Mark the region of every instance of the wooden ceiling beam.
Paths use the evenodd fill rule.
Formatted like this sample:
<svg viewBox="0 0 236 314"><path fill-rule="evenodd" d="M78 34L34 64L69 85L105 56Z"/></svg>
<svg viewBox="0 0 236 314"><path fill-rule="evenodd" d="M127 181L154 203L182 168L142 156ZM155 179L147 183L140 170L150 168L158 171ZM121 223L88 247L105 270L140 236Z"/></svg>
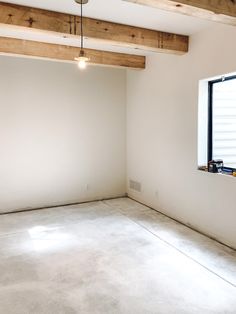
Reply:
<svg viewBox="0 0 236 314"><path fill-rule="evenodd" d="M85 17L83 21L84 31L84 37L99 43L108 44L151 51L178 54L185 54L188 50L188 36L179 35L175 34L152 30L109 22ZM24 28L24 31L36 31L55 33L65 38L72 38L76 36L80 36L80 16L78 16L33 8L0 2L0 24L4 25L4 27L9 26Z"/></svg>
<svg viewBox="0 0 236 314"><path fill-rule="evenodd" d="M56 60L76 62L73 58L78 57L79 49L76 47L45 43L12 38L0 37L0 55L16 55ZM89 49L85 49L86 56L90 58L89 64L107 66L128 68L137 69L145 69L145 57L142 56L119 53Z"/></svg>
<svg viewBox="0 0 236 314"><path fill-rule="evenodd" d="M180 13L187 15L201 18L206 19L212 21L220 22L225 24L236 25L236 0L224 0L220 1L216 0L177 0L179 1L171 0L123 0L125 1L144 5L173 12Z"/></svg>

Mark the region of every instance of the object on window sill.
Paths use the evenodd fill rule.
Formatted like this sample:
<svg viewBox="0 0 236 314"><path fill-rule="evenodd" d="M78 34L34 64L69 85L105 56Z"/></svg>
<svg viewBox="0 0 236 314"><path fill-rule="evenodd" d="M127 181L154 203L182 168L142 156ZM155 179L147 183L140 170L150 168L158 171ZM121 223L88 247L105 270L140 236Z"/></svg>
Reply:
<svg viewBox="0 0 236 314"><path fill-rule="evenodd" d="M222 173L226 175L233 175L233 170L228 168L223 168L223 169Z"/></svg>
<svg viewBox="0 0 236 314"><path fill-rule="evenodd" d="M219 159L220 160L212 160L208 162L208 172L215 173L222 173L223 171L223 160Z"/></svg>
<svg viewBox="0 0 236 314"><path fill-rule="evenodd" d="M208 171L208 167L206 166L200 166L199 165L198 170L205 171L207 172Z"/></svg>

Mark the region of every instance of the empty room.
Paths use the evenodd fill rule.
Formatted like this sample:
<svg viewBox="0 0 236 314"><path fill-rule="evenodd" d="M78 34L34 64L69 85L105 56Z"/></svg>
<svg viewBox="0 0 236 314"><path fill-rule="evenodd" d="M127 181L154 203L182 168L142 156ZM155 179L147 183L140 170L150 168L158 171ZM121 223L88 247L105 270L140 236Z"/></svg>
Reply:
<svg viewBox="0 0 236 314"><path fill-rule="evenodd" d="M236 314L236 1L230 0L60 0L9 0L0 4L0 290L0 314Z"/></svg>

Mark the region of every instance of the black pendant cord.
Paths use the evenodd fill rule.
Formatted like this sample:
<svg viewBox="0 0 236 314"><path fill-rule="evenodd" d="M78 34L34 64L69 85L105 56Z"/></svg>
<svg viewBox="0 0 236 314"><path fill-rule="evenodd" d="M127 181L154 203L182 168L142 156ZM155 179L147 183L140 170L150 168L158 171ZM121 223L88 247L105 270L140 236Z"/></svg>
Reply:
<svg viewBox="0 0 236 314"><path fill-rule="evenodd" d="M83 42L83 4L81 0L81 23L80 28L81 26L81 33L80 31L81 35L81 50L83 50L83 45L84 47Z"/></svg>

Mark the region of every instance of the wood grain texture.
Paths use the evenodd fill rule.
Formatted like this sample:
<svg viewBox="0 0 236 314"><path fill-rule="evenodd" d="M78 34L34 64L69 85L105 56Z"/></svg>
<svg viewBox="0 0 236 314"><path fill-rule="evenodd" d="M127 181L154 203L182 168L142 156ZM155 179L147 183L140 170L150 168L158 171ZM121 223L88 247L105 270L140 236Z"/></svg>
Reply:
<svg viewBox="0 0 236 314"><path fill-rule="evenodd" d="M79 49L76 47L60 45L38 42L19 39L12 38L0 37L0 54L5 55L19 55L23 56L43 58L56 60L67 61L75 62L73 58L78 57ZM107 66L128 68L137 69L145 69L145 57L143 56L132 55L120 53L110 52L91 49L84 49L86 54L90 59L89 64Z"/></svg>
<svg viewBox="0 0 236 314"><path fill-rule="evenodd" d="M236 0L181 0L177 1L173 0L123 0L129 2L140 4L165 10L174 12L205 19L212 21L220 22L225 24L236 25Z"/></svg>
<svg viewBox="0 0 236 314"><path fill-rule="evenodd" d="M163 52L177 54L185 54L188 50L188 36L184 36L175 34L152 30L136 27L114 23L85 17L83 21L84 29L84 36L96 42L108 44L112 44L118 46L133 48L151 51ZM63 37L69 37L80 36L80 16L76 16L72 15L16 5L0 2L0 24L24 28L25 32L29 31L38 30L44 32L50 32L59 34Z"/></svg>

